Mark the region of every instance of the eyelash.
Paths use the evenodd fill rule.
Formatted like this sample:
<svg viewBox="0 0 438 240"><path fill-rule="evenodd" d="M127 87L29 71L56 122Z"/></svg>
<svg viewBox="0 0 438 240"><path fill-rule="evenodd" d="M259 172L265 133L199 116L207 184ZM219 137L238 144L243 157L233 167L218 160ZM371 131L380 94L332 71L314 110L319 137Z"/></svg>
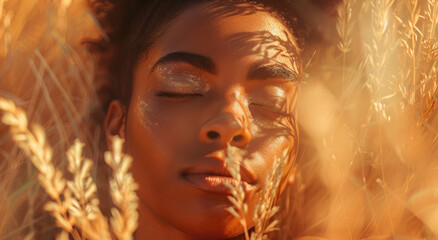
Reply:
<svg viewBox="0 0 438 240"><path fill-rule="evenodd" d="M159 97L177 98L195 97L202 97L203 95L199 93L184 93L166 92L159 92L155 95Z"/></svg>
<svg viewBox="0 0 438 240"><path fill-rule="evenodd" d="M261 104L253 103L249 104L252 106L259 107L266 111L270 111L270 112L280 115L282 117L291 117L291 113L286 112L282 111L277 111L272 109L272 108L265 106Z"/></svg>
<svg viewBox="0 0 438 240"><path fill-rule="evenodd" d="M161 97L173 98L177 99L189 97L202 97L203 95L199 93L185 93L165 92L158 92L156 95L156 96ZM282 117L291 117L291 114L286 112L280 111L276 111L261 104L253 103L249 104L256 107L260 107L267 111L280 115Z"/></svg>

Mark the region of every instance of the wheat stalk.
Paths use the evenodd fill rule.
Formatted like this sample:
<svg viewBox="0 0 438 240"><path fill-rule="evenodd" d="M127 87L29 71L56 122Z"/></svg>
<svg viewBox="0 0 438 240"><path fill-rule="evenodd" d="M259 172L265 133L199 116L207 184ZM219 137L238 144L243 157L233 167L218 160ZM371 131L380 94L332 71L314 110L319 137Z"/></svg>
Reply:
<svg viewBox="0 0 438 240"><path fill-rule="evenodd" d="M395 91L391 85L390 78L392 77L389 73L389 67L388 65L391 57L392 37L390 30L391 26L391 10L394 0L370 0L369 2L371 6L372 18L372 25L371 27L372 37L365 46L368 48L370 71L368 80L366 84L373 95L372 103L376 112L381 120L388 122L390 121L390 117L386 110L386 105L383 101L391 98L395 95Z"/></svg>
<svg viewBox="0 0 438 240"><path fill-rule="evenodd" d="M340 38L338 45L337 45L342 54L343 67L342 68L342 84L343 90L345 87L345 78L346 58L346 54L351 50L352 38L352 31L355 23L351 21L352 13L352 0L343 0L341 4L337 10L338 16L336 25L336 29L338 34Z"/></svg>
<svg viewBox="0 0 438 240"><path fill-rule="evenodd" d="M279 193L279 187L281 182L282 176L289 154L289 149L285 149L280 157L275 159L269 173L266 177L265 181L265 185L261 193L257 204L255 207L253 219L255 223L255 231L251 236L251 240L263 240L268 239L267 234L274 231L278 230L277 226L280 220L276 219L272 220L275 215L279 210L279 206L276 205L276 201L278 197Z"/></svg>
<svg viewBox="0 0 438 240"><path fill-rule="evenodd" d="M339 6L337 10L338 15L336 27L337 32L340 38L340 40L337 46L340 51L345 54L351 50L352 38L352 31L354 26L354 22L351 20L352 16L352 7L353 1L351 0L343 0L341 4Z"/></svg>
<svg viewBox="0 0 438 240"><path fill-rule="evenodd" d="M424 14L427 23L426 28L424 31L428 33L428 36L424 39L422 43L424 60L426 61L423 67L424 69L422 73L422 79L420 91L422 98L423 108L421 112L421 117L417 123L417 125L421 125L431 119L437 106L437 78L438 80L436 66L438 58L438 43L435 35L436 27L438 20L438 0L428 0L427 4L427 8ZM426 85L430 86L426 92Z"/></svg>
<svg viewBox="0 0 438 240"><path fill-rule="evenodd" d="M392 21L392 7L394 3L394 0L370 0L372 16L372 37L369 41L368 45L369 51L369 59L371 70L368 80L369 88L374 97L371 99L372 107L378 116L378 127L377 131L378 143L378 153L379 159L382 159L384 155L384 148L382 123L387 123L391 121L391 117L387 112L387 106L384 101L392 98L397 94L392 85L391 64L390 66L391 54L391 47L393 46ZM386 179L385 176L384 163L382 160L379 164L381 177L384 183ZM387 204L389 203L389 199L385 191L384 193L384 198ZM390 228L393 233L394 231L394 226L393 222L390 222ZM389 215L389 209L387 209Z"/></svg>
<svg viewBox="0 0 438 240"><path fill-rule="evenodd" d="M418 65L416 57L417 55L416 51L417 51L419 39L418 35L422 35L421 31L417 25L420 18L420 13L421 9L418 3L418 0L411 0L407 1L409 13L410 13L410 18L406 24L405 24L401 18L395 17L405 30L405 34L404 35L405 39L401 39L401 44L409 58L411 59L412 63L411 69L412 73L412 81L410 97L410 104L415 107L416 101L416 88L418 79L417 78L417 69Z"/></svg>
<svg viewBox="0 0 438 240"><path fill-rule="evenodd" d="M70 214L77 219L77 224L80 228L84 236L89 239L111 239L108 229L106 219L102 214L99 208L99 201L95 195L97 188L90 174L92 163L91 159L86 159L82 157L82 149L85 145L77 139L76 139L72 147L67 151L68 169L73 174L73 181L67 181L67 186L73 195L69 209Z"/></svg>
<svg viewBox="0 0 438 240"><path fill-rule="evenodd" d="M68 150L67 155L69 163L68 169L73 175L74 181L69 181L65 180L61 171L55 168L52 161L52 150L46 139L45 133L41 126L37 125L33 125L33 131L28 130L28 122L25 112L21 109L16 107L12 101L0 98L0 108L4 113L2 118L2 122L10 127L13 139L30 159L32 163L38 170L38 180L52 200L47 202L44 207L55 219L58 226L63 230L58 236L59 239L65 239L69 232L75 239L82 239L85 237L91 239L110 239L106 219L101 213L98 207L99 202L95 196L96 187L93 180L90 175L90 170L92 165L91 160L82 158L82 150L83 144L77 139L74 145ZM74 227L77 226L80 232Z"/></svg>
<svg viewBox="0 0 438 240"><path fill-rule="evenodd" d="M132 235L135 231L137 227L137 223L138 215L137 211L138 203L138 198L135 192L137 185L134 180L132 174L128 172L132 162L132 158L129 156L122 153L122 148L124 140L117 136L112 138L112 151L106 151L104 157L106 163L113 169L113 177L110 181L110 189L113 202L116 207L112 209L111 225L114 233L117 237L119 239L125 240L132 239Z"/></svg>
<svg viewBox="0 0 438 240"><path fill-rule="evenodd" d="M46 141L45 134L41 126L37 125L33 125L33 133L28 128L28 122L25 112L21 109L16 107L12 101L0 98L0 110L5 111L2 120L3 124L10 126L12 137L17 144L25 153L30 159L32 163L39 171L38 178L40 183L53 201L49 201L45 206L45 209L50 212L55 219L58 226L70 233L74 232L73 226L75 219L71 216L67 216L67 211L71 204L67 195L64 201L60 199L64 192L66 183L63 177L62 173L59 169L55 169L52 163L52 150Z"/></svg>
<svg viewBox="0 0 438 240"><path fill-rule="evenodd" d="M225 159L226 161L227 167L231 175L236 182L237 183L233 184L226 182L225 181L225 185L231 190L232 195L228 197L229 201L231 202L233 206L227 209L230 213L238 219L244 230L245 238L247 240L249 240L248 226L247 225L246 218L248 211L248 206L245 202L245 191L243 187L243 183L241 182L240 167L241 160L242 160L240 155L235 153L229 144L227 147L227 155Z"/></svg>
<svg viewBox="0 0 438 240"><path fill-rule="evenodd" d="M426 19L429 24L429 26L427 30L428 34L428 37L423 41L423 45L425 54L425 59L428 63L436 61L438 56L438 45L435 34L436 28L436 26L438 22L438 1L436 0L428 0L427 9L425 13Z"/></svg>
<svg viewBox="0 0 438 240"><path fill-rule="evenodd" d="M438 1L436 0L428 0L427 3L427 9L426 14L425 14L429 21L431 25L428 32L429 34L429 38L434 38L435 36L435 29L438 22Z"/></svg>
<svg viewBox="0 0 438 240"><path fill-rule="evenodd" d="M255 228L249 237L248 226L246 220L246 216L248 213L248 206L245 202L245 192L241 181L240 166L242 160L241 156L234 151L230 146L228 146L226 160L227 167L232 177L236 180L236 184L226 183L225 184L231 191L232 195L227 197L233 206L227 209L230 213L238 219L244 230L245 239L250 240L263 240L268 239L268 233L278 230L278 220L273 218L279 210L279 207L275 205L278 198L280 184L284 168L287 161L289 150L287 149L283 152L281 157L275 159L265 180L265 185L261 193L257 204L254 209L253 221L255 222Z"/></svg>

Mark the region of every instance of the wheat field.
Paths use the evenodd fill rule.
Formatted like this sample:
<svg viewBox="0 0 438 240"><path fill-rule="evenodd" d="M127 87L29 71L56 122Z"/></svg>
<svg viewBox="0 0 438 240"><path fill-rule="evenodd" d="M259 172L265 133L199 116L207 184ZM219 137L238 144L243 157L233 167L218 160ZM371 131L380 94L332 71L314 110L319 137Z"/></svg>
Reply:
<svg viewBox="0 0 438 240"><path fill-rule="evenodd" d="M275 162L268 178L269 184L262 189L263 197L253 212L256 225L253 232L249 232L244 217L248 212L241 186L228 185L233 190L229 210L242 224L246 239L256 240L273 239L438 239L438 119L437 115L438 89L438 0L342 0L332 19L320 24L320 37L307 45L304 56L304 74L298 104L298 120L300 128L299 159L293 167L293 184L278 196L287 153ZM91 55L82 44L85 39L106 38L105 32L88 9L85 0L0 0L0 239L132 239L137 226L138 198L135 193L137 186L129 170L132 159L122 152L123 139L115 137L108 151L102 128L96 120L102 117L98 102L98 89L104 85L95 76L100 74ZM240 183L240 174L235 165L240 159L230 149L227 160L231 175Z"/></svg>

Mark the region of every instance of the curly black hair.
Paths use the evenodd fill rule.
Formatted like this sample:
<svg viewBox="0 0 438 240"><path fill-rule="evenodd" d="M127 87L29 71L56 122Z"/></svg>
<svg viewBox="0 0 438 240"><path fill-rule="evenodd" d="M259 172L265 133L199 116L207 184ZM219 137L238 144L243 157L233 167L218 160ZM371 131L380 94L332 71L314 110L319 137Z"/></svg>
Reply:
<svg viewBox="0 0 438 240"><path fill-rule="evenodd" d="M215 13L224 15L243 14L249 14L253 11L265 10L275 15L289 28L296 38L301 49L307 41L322 41L328 24L334 25L329 22L334 21L335 9L340 0L88 0L89 5L96 18L101 25L106 35L100 39L86 42L90 51L97 56L98 69L96 77L98 92L103 112L106 112L111 100L117 99L128 105L131 91L132 77L132 72L139 58L147 54L147 50L159 36L162 28L184 10L194 5L208 3L216 3L220 6ZM227 7L227 3L231 3L233 7Z"/></svg>

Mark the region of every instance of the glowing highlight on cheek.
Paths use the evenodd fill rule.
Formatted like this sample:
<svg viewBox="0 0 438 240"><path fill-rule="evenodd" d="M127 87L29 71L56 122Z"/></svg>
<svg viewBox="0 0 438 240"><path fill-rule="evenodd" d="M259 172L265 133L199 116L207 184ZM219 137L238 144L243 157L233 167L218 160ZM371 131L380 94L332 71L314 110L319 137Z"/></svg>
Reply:
<svg viewBox="0 0 438 240"><path fill-rule="evenodd" d="M254 137L258 136L260 134L261 130L259 126L255 124L251 123L250 125L250 131ZM251 122L255 121L252 119L251 119Z"/></svg>
<svg viewBox="0 0 438 240"><path fill-rule="evenodd" d="M290 140L287 136L280 136L278 137L273 137L268 143L263 145L259 147L260 151L255 152L250 155L249 158L252 162L251 166L252 166L254 171L257 171L258 174L263 174L264 169L266 169L266 165L270 168L275 158L280 157L283 151L288 148L293 149L297 147L294 142ZM264 180L264 177L261 179Z"/></svg>
<svg viewBox="0 0 438 240"><path fill-rule="evenodd" d="M150 105L140 97L137 97L137 109L138 109L142 125L149 131L151 131L151 128L153 125L149 117L147 116L151 116L152 112Z"/></svg>

